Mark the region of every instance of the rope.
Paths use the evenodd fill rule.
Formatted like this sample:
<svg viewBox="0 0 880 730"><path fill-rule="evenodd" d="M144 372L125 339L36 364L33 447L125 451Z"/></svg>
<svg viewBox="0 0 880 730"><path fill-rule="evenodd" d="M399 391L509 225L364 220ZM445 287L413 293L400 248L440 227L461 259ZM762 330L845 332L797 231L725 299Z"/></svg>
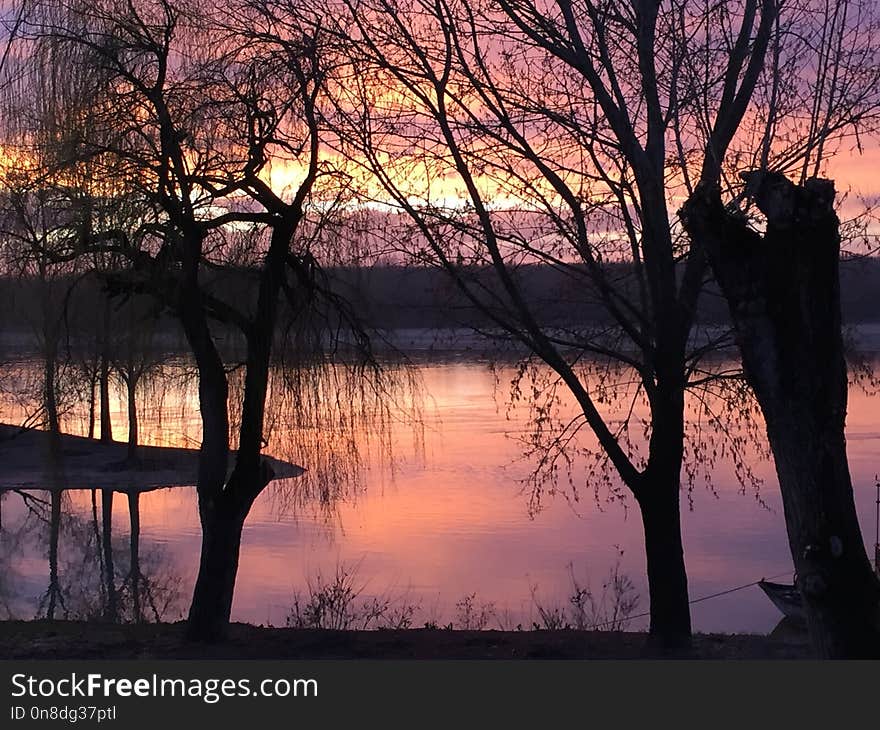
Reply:
<svg viewBox="0 0 880 730"><path fill-rule="evenodd" d="M736 592L757 585L764 580L771 580L792 574L790 570L775 575L718 592L690 600L687 604L691 605ZM594 630L611 625L624 623L650 616L650 611L631 616L608 621L593 625L590 629Z"/></svg>
<svg viewBox="0 0 880 730"><path fill-rule="evenodd" d="M714 598L732 593L743 589L757 585L764 580L771 580L782 577L787 575L791 575L791 571L786 571L767 578L763 578L757 581L756 581L729 589L705 596L689 601L689 604L694 604Z"/></svg>

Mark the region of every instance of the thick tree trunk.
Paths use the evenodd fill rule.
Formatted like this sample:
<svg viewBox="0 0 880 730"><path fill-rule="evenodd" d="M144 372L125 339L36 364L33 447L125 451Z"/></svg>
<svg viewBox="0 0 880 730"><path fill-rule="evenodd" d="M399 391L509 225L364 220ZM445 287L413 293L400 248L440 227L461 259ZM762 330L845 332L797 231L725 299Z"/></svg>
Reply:
<svg viewBox="0 0 880 730"><path fill-rule="evenodd" d="M200 406L203 422L203 441L200 455L199 504L203 538L200 565L189 616L188 635L193 640L212 641L223 639L228 628L238 565L243 524L253 502L273 476L260 460L263 438L265 404L279 293L284 274L285 260L293 230L289 225L274 228L261 278L256 309L247 337L247 356L238 449L234 470L227 483L225 472L228 454L228 416L226 399L228 386L222 364L210 334L200 302L188 300L198 288L194 285L185 293L181 308L183 325L199 366L200 386Z"/></svg>
<svg viewBox="0 0 880 730"><path fill-rule="evenodd" d="M228 383L222 360L214 343L200 296L196 264L190 263L189 278L180 289L179 313L184 331L195 358L199 373L199 404L202 423L202 435L197 486L202 534L200 565L189 613L187 635L191 640L215 641L223 638L228 626L240 547L241 531L246 513L233 508L234 496L226 486L229 450Z"/></svg>
<svg viewBox="0 0 880 730"><path fill-rule="evenodd" d="M839 277L839 222L833 208L833 183L813 179L799 187L777 174L755 173L744 177L768 223L763 237L723 208L717 189L700 188L682 210L682 218L694 240L705 246L721 289L727 298L742 354L745 375L762 408L782 495L790 547L815 649L821 657L880 656L880 586L871 569L857 519L846 453L844 429L847 400L847 372L841 332Z"/></svg>
<svg viewBox="0 0 880 730"><path fill-rule="evenodd" d="M880 589L866 553L856 513L843 436L842 409L838 419L823 411L818 397L813 409L785 408L785 413L767 417L775 423L768 429L782 492L790 545L798 577L798 586L807 606L810 633L818 655L831 658L880 657ZM845 400L835 406L845 408Z"/></svg>
<svg viewBox="0 0 880 730"><path fill-rule="evenodd" d="M657 388L651 393L652 429L648 462L636 494L643 520L650 602L650 638L654 645L671 649L685 648L690 645L691 626L688 589L681 530L680 505L681 470L683 458L684 420L684 393L680 381L683 368L674 365L680 361L675 353L667 353L661 362L668 367L658 367Z"/></svg>
<svg viewBox="0 0 880 730"><path fill-rule="evenodd" d="M688 647L691 637L691 626L687 580L680 524L679 487L677 480L674 484L653 484L646 490L646 494L639 502L644 530L650 605L650 639L652 643L663 648L674 649Z"/></svg>
<svg viewBox="0 0 880 730"><path fill-rule="evenodd" d="M202 539L200 566L188 619L187 637L193 640L213 642L225 638L229 623L239 560L242 532L247 510L239 508L229 499L222 499L212 504L200 504Z"/></svg>

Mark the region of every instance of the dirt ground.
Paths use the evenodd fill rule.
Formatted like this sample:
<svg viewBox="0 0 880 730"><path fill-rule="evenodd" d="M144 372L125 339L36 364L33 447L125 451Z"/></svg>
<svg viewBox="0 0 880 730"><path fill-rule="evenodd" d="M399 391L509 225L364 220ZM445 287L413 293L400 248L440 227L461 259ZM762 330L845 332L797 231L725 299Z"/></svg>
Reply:
<svg viewBox="0 0 880 730"><path fill-rule="evenodd" d="M802 659L810 656L804 637L798 634L762 635L695 635L691 652L671 655L648 648L645 634L622 632L554 631L464 631L440 629L414 629L399 631L327 631L259 627L246 624L233 624L227 642L209 645L189 643L184 639L184 624L113 625L100 623L45 621L15 622L0 622L0 657L7 659L448 659L628 659L653 658L744 659Z"/></svg>

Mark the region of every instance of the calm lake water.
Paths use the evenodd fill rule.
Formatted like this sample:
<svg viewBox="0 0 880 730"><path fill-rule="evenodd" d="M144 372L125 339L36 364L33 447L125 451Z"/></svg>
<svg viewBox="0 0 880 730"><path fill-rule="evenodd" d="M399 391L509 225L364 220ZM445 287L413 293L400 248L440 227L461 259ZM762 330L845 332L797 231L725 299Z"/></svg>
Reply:
<svg viewBox="0 0 880 730"><path fill-rule="evenodd" d="M295 595L344 566L364 598L380 597L415 608L413 624L473 621L489 628L527 626L540 619L539 608L565 607L572 592L572 575L598 598L614 565L632 581L640 599L634 615L648 609L640 519L633 499L608 499L607 487L585 484L585 457L575 457L573 472L581 499L545 495L536 513L523 484L534 463L523 460L522 438L529 433L526 409L507 410L514 367L447 357L417 366L423 388L420 427L403 417L365 428L351 444L336 431L325 440L322 455L309 464L308 449L286 453L284 415L277 416L267 453L295 459L309 470L309 480L277 481L260 497L247 521L232 618L262 624L284 625ZM52 548L51 500L47 492L31 493L43 502L28 501L16 493L3 493L0 538L0 615L27 618L45 614L51 602L57 617L99 615L108 593L108 575L122 605L132 571L129 502L125 494L114 495L111 522L102 515L101 492L66 491L56 506L57 552ZM746 458L765 481L758 495L738 484L731 459L722 457L714 467L712 490L699 481L684 502L683 524L691 597L695 600L770 576L791 575L780 500L770 464L749 446ZM174 619L185 614L198 562L200 535L194 489L167 487L138 497L140 571L148 585L145 614ZM865 540L874 545L875 474L880 470L880 397L853 385L848 420L849 453ZM195 388L182 380L144 394L143 442L191 446L199 431ZM698 631L770 632L781 617L756 586L693 604L693 622ZM21 404L7 396L0 420L11 422L21 415ZM117 439L125 438L125 417L121 398L114 412ZM321 507L309 494L340 488L337 497ZM82 411L73 411L65 428L82 431ZM564 393L560 392L560 413L572 412ZM635 618L627 628L645 628L647 619ZM580 443L590 445L584 431Z"/></svg>

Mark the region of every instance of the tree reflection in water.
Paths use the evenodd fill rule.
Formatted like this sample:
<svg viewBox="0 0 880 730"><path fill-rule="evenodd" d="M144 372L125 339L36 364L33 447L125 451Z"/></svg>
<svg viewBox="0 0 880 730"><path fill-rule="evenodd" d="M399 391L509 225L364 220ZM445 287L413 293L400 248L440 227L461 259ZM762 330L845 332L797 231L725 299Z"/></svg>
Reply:
<svg viewBox="0 0 880 730"><path fill-rule="evenodd" d="M129 531L127 536L113 534L113 490L105 490L91 490L91 511L84 516L65 490L30 491L12 490L3 493L3 502L19 496L26 508L22 518L13 522L7 520L0 527L0 552L3 569L0 573L0 610L4 619L26 618L106 621L117 623L138 623L176 619L182 615L183 608L180 577L175 573L172 563L159 546L151 545L144 551L140 543L140 492L128 493ZM39 552L46 556L48 567L48 584L35 598L11 568L22 556Z"/></svg>

